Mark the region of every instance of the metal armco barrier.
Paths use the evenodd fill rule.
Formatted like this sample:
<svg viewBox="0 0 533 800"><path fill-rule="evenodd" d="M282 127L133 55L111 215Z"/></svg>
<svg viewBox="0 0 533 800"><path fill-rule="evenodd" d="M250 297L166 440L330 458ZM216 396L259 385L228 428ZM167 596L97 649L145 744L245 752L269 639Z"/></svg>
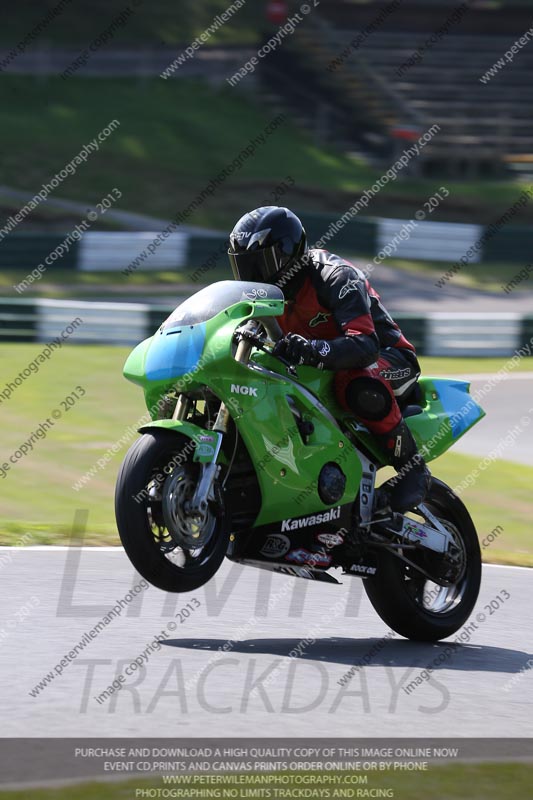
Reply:
<svg viewBox="0 0 533 800"><path fill-rule="evenodd" d="M68 234L25 234L14 232L7 235L0 241L0 270L23 270L29 273L41 264L46 264L46 269L74 269L84 271L117 271L130 270L129 274L151 270L180 270L201 277L214 267L226 264L227 235L196 234L179 230L159 239L161 231L85 232L80 240L72 243L65 254L49 263L45 260ZM345 215L345 221L340 215L300 212L311 245L316 243L330 250L363 257L372 257L394 240L391 257L427 261L455 262L464 257L468 261L503 261L520 264L530 262L533 245L533 226L505 225L486 240L471 257L465 256L471 247L482 240L487 228L480 225L425 221L415 221L408 232L400 238L401 231L410 220Z"/></svg>
<svg viewBox="0 0 533 800"><path fill-rule="evenodd" d="M487 314L483 313L454 313L434 312L428 317L427 328L426 355L439 356L508 356L524 343L521 339L522 327L522 318L520 314L510 313Z"/></svg>
<svg viewBox="0 0 533 800"><path fill-rule="evenodd" d="M69 339L70 343L85 344L134 345L153 334L171 312L185 297L175 297L172 305L37 299L33 300L0 298L0 342L45 342L53 340L77 316L84 322ZM453 313L431 312L425 315L400 312L395 317L409 340L413 342L419 354L430 356L510 356L533 338L533 316L510 313Z"/></svg>
<svg viewBox="0 0 533 800"><path fill-rule="evenodd" d="M78 271L119 271L129 268L136 270L169 270L185 267L187 258L188 235L183 233L170 233L166 239L155 241L157 233L145 232L109 232L89 231L82 237L79 247Z"/></svg>

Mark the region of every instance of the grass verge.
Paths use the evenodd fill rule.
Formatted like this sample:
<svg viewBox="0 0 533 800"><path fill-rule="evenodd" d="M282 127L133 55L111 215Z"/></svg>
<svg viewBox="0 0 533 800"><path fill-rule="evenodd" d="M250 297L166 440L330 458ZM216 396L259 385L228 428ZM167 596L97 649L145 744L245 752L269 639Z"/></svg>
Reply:
<svg viewBox="0 0 533 800"><path fill-rule="evenodd" d="M194 269L189 270L134 272L126 278L117 273L105 272L81 272L70 270L56 270L50 275L45 274L41 280L33 283L19 296L14 287L24 280L31 271L30 267L26 270L0 270L0 293L14 299L42 298L56 299L120 301L143 302L148 295L152 299L160 297L163 304L172 306L184 292L189 295L201 289L204 283L196 278L193 283ZM209 270L209 283L231 279L232 275L229 266Z"/></svg>
<svg viewBox="0 0 533 800"><path fill-rule="evenodd" d="M508 294L521 293L533 290L533 273L522 274L521 279L516 277L524 270L525 263L507 261L505 262L487 262L466 264L446 283L445 287L460 285L488 292L501 293L513 278L520 281L509 288ZM392 259L383 262L388 266L434 279L435 285L450 270L455 262ZM528 259L524 256L524 262Z"/></svg>
<svg viewBox="0 0 533 800"><path fill-rule="evenodd" d="M317 783L302 783L303 774L288 773L290 780L285 784L273 783L271 788L258 789L254 785L232 788L237 794L230 794L232 798L267 797L297 797L295 789L306 789L313 792L305 797L360 797L383 796L394 797L398 800L426 800L430 797L434 800L512 800L529 797L533 773L533 765L524 763L484 763L480 764L458 764L442 766L432 766L425 772L408 773L368 772L368 784L360 787L353 783L339 784L336 795L332 784L319 782L324 773L306 773L310 777L316 778ZM143 797L136 790L164 789L173 790L160 781L132 780L113 784L94 783L51 789L36 789L20 791L0 791L0 797L4 800L90 800L124 800L128 798ZM390 790L389 795L363 794L373 790ZM345 772L347 776L357 776L362 773ZM255 789L259 794L249 794Z"/></svg>
<svg viewBox="0 0 533 800"><path fill-rule="evenodd" d="M507 364L508 358L483 358L473 357L469 358L435 357L421 357L419 361L422 369L422 374L437 377L441 375L457 375L496 374ZM521 372L528 372L533 374L533 357L523 357L509 373Z"/></svg>

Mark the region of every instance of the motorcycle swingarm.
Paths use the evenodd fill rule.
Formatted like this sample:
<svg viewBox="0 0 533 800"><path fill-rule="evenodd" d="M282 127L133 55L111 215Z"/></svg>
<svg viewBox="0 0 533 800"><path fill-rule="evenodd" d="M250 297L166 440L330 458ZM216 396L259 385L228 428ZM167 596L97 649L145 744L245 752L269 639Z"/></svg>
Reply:
<svg viewBox="0 0 533 800"><path fill-rule="evenodd" d="M429 510L424 504L420 504L419 511L431 525L418 522L397 513L392 514L389 519L377 520L372 518L375 494L376 467L364 454L357 451L363 467L360 493L359 506L360 529L365 530L369 533L374 529L382 531L399 537L408 544L428 549L440 554L446 553L452 541L451 535ZM371 544L371 536L367 540L367 544Z"/></svg>
<svg viewBox="0 0 533 800"><path fill-rule="evenodd" d="M399 514L395 514L389 519L372 523L372 528L379 533L393 534L403 540L406 544L413 545L444 555L452 542L451 535L444 527L422 504L419 509L422 514L430 519L432 525L428 525ZM371 537L368 543L371 544Z"/></svg>

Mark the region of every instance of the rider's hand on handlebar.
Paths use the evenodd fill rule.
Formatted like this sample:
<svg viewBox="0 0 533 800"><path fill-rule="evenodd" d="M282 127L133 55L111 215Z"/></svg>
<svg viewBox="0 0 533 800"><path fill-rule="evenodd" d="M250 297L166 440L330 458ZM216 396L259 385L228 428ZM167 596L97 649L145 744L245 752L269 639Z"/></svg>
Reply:
<svg viewBox="0 0 533 800"><path fill-rule="evenodd" d="M317 367L321 366L321 357L316 343L297 334L289 333L282 339L277 342L273 351L273 356L281 356L291 363L298 365L305 365Z"/></svg>

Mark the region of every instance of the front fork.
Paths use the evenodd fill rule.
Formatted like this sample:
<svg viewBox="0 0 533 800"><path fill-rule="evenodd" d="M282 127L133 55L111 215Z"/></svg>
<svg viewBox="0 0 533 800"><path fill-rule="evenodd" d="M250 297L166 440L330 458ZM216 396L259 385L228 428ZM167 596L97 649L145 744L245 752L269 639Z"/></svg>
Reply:
<svg viewBox="0 0 533 800"><path fill-rule="evenodd" d="M224 436L227 432L231 416L226 404L222 401L212 431L218 437L214 447L214 454L209 464L202 464L202 471L193 497L188 505L188 512L191 516L206 515L209 501L215 500L214 489L214 484L221 468L217 462ZM235 355L235 360L247 364L254 344L242 337L238 343ZM182 420L187 415L190 401L181 395L176 405L173 418Z"/></svg>
<svg viewBox="0 0 533 800"><path fill-rule="evenodd" d="M225 430L217 429L216 427L212 430L217 436L217 440L214 446L214 453L212 461L208 464L203 464L201 474L193 497L187 507L187 512L192 516L205 516L208 509L208 502L215 499L214 492L214 482L219 473L221 468L217 461L221 447ZM220 410L216 420L220 418Z"/></svg>

